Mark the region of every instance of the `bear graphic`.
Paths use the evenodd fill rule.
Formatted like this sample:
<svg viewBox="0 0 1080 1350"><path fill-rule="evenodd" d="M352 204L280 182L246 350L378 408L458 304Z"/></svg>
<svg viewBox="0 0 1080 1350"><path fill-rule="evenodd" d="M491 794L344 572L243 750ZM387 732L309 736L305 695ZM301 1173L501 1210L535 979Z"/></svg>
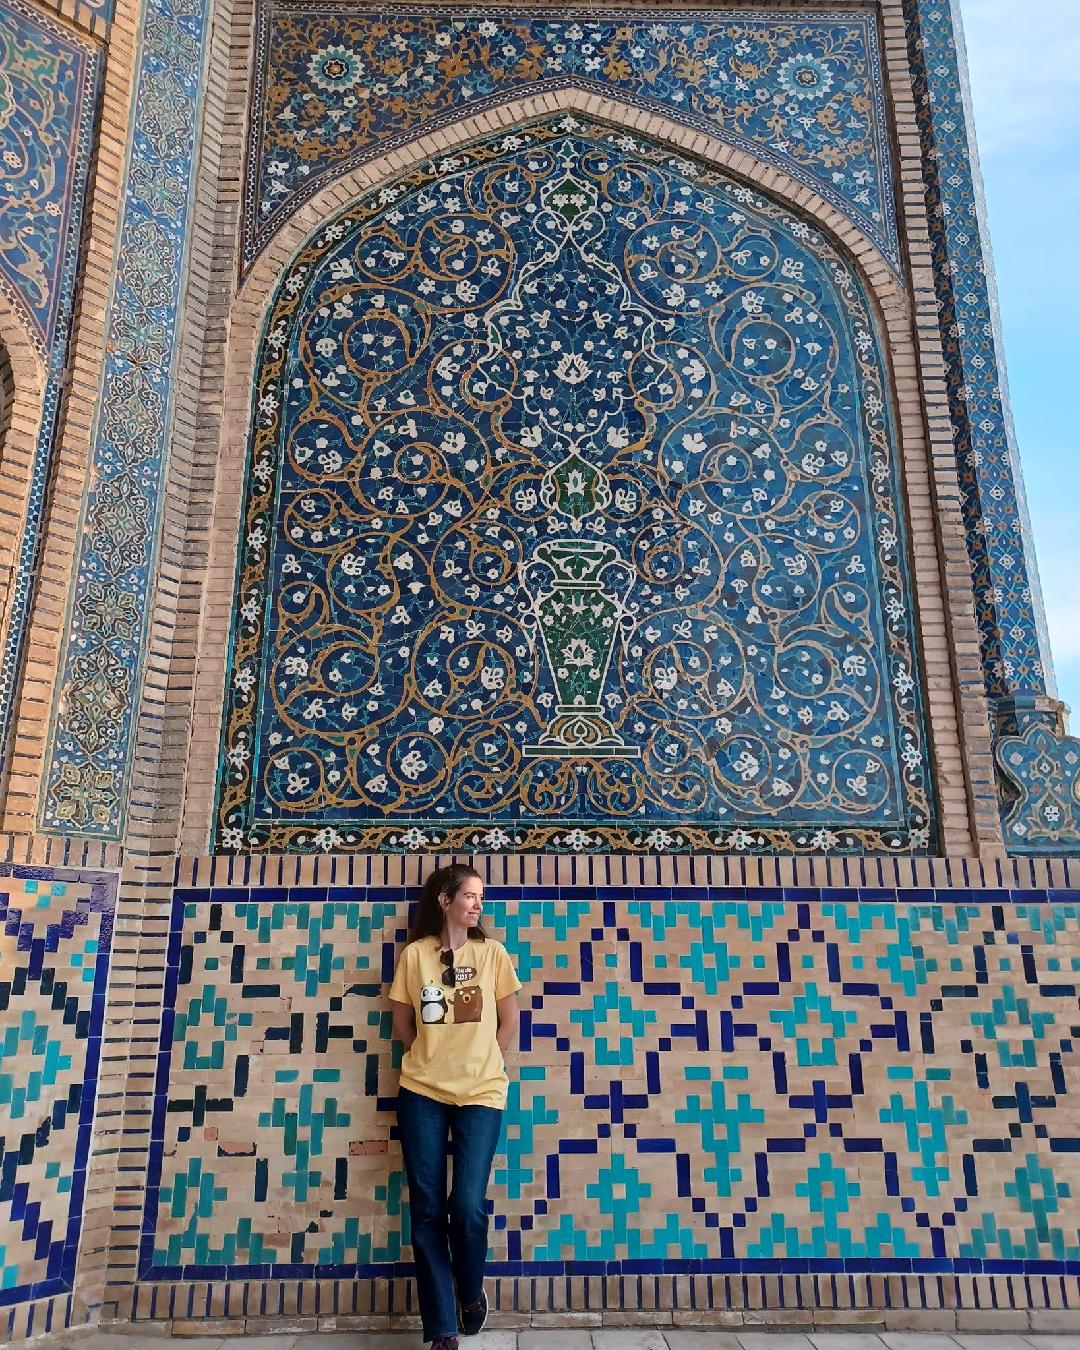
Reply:
<svg viewBox="0 0 1080 1350"><path fill-rule="evenodd" d="M445 1023L447 1012L447 1004L444 994L438 986L428 985L421 988L421 1021L425 1024Z"/></svg>
<svg viewBox="0 0 1080 1350"><path fill-rule="evenodd" d="M456 990L454 1002L454 1024L480 1022L482 1015L482 988L478 985L461 987Z"/></svg>

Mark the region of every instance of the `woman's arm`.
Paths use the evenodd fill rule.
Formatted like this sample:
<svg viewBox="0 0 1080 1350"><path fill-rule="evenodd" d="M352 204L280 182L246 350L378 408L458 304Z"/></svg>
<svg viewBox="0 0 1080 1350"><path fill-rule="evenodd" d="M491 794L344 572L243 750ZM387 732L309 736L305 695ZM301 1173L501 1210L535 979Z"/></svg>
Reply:
<svg viewBox="0 0 1080 1350"><path fill-rule="evenodd" d="M497 1039L501 1051L505 1053L515 1038L518 1030L519 1014L518 994L514 993L496 1001L498 1022Z"/></svg>
<svg viewBox="0 0 1080 1350"><path fill-rule="evenodd" d="M410 1049L416 1037L416 1028L415 1013L413 1005L391 1000L392 1018L392 1033L394 1039L401 1041L406 1051Z"/></svg>

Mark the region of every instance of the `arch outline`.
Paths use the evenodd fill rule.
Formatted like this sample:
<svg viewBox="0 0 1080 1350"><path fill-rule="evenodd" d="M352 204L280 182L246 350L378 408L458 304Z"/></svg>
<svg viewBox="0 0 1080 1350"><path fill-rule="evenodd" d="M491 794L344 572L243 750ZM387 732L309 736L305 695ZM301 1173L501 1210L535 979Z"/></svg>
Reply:
<svg viewBox="0 0 1080 1350"><path fill-rule="evenodd" d="M850 262L860 278L880 326L885 371L892 390L903 501L898 504L907 525L915 636L920 647L944 625L946 606L939 575L936 511L931 495L926 433L918 388L910 296L878 248L845 216L812 190L719 136L698 131L659 114L576 86L507 100L497 108L463 117L378 156L332 182L303 204L268 242L238 290L230 314L221 454L214 500L213 536L194 702L194 720L203 731L191 757L181 836L185 848L204 850L212 836L230 621L254 376L264 330L283 273L325 222L424 162L452 153L456 148L563 113L580 115L608 127L621 128L755 187L815 225ZM927 699L927 746L932 760L959 752L959 728L952 703ZM939 837L972 845L968 813L939 800Z"/></svg>

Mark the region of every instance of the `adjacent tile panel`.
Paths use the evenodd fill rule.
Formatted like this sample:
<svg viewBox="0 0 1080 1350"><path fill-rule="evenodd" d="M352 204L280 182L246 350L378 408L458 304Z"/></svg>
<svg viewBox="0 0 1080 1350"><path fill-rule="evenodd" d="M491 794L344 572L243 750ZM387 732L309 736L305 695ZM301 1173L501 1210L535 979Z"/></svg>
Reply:
<svg viewBox="0 0 1080 1350"><path fill-rule="evenodd" d="M947 1276L1030 1276L1032 1302L1080 1271L1080 1137L1077 991L1080 986L1080 896L1075 892L935 892L550 887L488 889L490 925L507 943L523 980L521 1046L494 1175L493 1275L789 1276L786 1299L830 1301L823 1286L860 1275L896 1273L889 1298L916 1307ZM405 891L341 886L248 887L239 883L175 891L141 1266L142 1281L247 1281L246 1314L260 1311L259 1281L282 1278L382 1282L409 1269L408 1202L394 1130L395 1075L385 990L406 925Z"/></svg>
<svg viewBox="0 0 1080 1350"><path fill-rule="evenodd" d="M115 839L121 834L133 737L132 727L146 639L146 609L156 552L161 486L170 416L179 304L184 282L206 6L204 0L151 0L146 9L117 266L107 330L107 352L92 450L92 466L67 644L63 654L41 814L42 828Z"/></svg>
<svg viewBox="0 0 1080 1350"><path fill-rule="evenodd" d="M651 13L600 9L543 18L528 10L390 6L374 10L345 5L270 2L259 7L245 200L244 264L249 266L274 231L319 187L365 159L453 119L525 93L573 84L658 108L689 125L719 134L812 187L851 218L898 265L891 162L875 17L869 12L800 9L797 14L680 10Z"/></svg>
<svg viewBox="0 0 1080 1350"><path fill-rule="evenodd" d="M18 564L12 583L10 615L0 657L0 762L4 758L18 680L22 667L32 584L38 570L42 518L64 381L102 62L99 46L19 0L6 0L0 7L0 150L5 172L0 183L0 285L25 319L28 333L48 364L39 434L28 484Z"/></svg>
<svg viewBox="0 0 1080 1350"><path fill-rule="evenodd" d="M115 877L0 863L0 1307L69 1291L73 1288L95 1105L115 897Z"/></svg>
<svg viewBox="0 0 1080 1350"><path fill-rule="evenodd" d="M324 227L283 277L260 356L235 607L217 841L226 850L408 849L653 851L927 851L931 818L887 369L869 304L854 269L802 218L709 170L583 118L560 115L425 166Z"/></svg>
<svg viewBox="0 0 1080 1350"><path fill-rule="evenodd" d="M40 354L48 353L58 332L66 299L70 300L94 106L98 47L21 0L4 0L0 7L0 159L4 165L0 185L0 287L23 315Z"/></svg>

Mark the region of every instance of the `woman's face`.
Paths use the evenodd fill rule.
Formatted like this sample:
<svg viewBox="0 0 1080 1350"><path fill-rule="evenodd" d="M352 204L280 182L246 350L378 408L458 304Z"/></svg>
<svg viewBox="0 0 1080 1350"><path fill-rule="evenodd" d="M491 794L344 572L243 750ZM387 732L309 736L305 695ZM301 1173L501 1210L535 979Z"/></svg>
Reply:
<svg viewBox="0 0 1080 1350"><path fill-rule="evenodd" d="M482 912L483 892L483 883L475 878L466 878L452 897L444 892L440 899L447 919L466 927L472 927L479 924Z"/></svg>

